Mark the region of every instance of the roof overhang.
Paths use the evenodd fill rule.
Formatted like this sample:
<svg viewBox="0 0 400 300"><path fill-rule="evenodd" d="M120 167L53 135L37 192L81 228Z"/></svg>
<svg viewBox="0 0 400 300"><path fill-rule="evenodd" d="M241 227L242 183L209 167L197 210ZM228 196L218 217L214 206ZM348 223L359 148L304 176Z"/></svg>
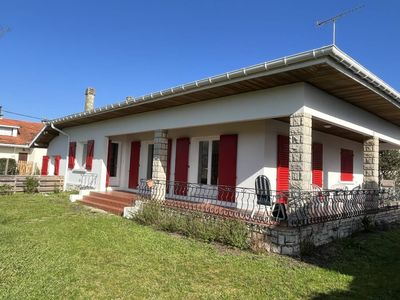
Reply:
<svg viewBox="0 0 400 300"><path fill-rule="evenodd" d="M91 111L74 114L48 121L61 129L129 115L136 114L233 95L258 90L302 82L310 84L328 93L374 114L396 125L400 125L400 94L349 56L335 46L328 46L271 61L186 84L176 87L95 109ZM40 136L47 132L48 127Z"/></svg>

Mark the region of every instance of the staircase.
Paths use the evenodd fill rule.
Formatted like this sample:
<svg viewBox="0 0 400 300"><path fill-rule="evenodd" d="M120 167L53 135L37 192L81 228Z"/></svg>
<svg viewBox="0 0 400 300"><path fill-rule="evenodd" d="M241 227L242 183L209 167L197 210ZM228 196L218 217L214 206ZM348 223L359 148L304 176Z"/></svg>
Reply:
<svg viewBox="0 0 400 300"><path fill-rule="evenodd" d="M83 197L83 199L79 201L85 205L100 209L117 215L122 215L123 213L124 207L132 206L132 205L136 198L135 194L127 192L115 191L108 192L92 192L88 195Z"/></svg>

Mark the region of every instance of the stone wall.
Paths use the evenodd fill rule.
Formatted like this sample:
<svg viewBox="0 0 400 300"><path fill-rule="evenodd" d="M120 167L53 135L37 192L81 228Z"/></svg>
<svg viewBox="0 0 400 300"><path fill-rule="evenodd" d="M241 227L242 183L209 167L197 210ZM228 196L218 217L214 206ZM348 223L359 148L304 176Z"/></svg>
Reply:
<svg viewBox="0 0 400 300"><path fill-rule="evenodd" d="M250 225L250 236L253 248L258 249L266 250L270 252L293 256L300 255L302 242L306 242L311 243L316 246L319 246L333 241L333 240L347 237L351 235L355 232L363 230L362 222L364 215L361 216L338 220L298 227L274 226L268 226ZM394 209L366 215L370 219L372 224L389 223L400 223L400 209Z"/></svg>

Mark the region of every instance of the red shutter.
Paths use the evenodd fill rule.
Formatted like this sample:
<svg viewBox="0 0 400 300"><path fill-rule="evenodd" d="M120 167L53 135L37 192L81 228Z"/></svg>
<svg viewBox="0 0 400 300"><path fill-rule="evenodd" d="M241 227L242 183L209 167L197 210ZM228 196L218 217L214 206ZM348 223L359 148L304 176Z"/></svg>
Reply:
<svg viewBox="0 0 400 300"><path fill-rule="evenodd" d="M171 170L171 159L172 143L172 139L168 139L167 159L167 172L166 176L167 186L167 194L169 191L169 185Z"/></svg>
<svg viewBox="0 0 400 300"><path fill-rule="evenodd" d="M322 188L323 184L323 145L319 143L313 143L312 148L312 183Z"/></svg>
<svg viewBox="0 0 400 300"><path fill-rule="evenodd" d="M112 149L112 144L111 140L109 140L108 147L107 165L106 183L106 187L109 187L110 174L111 160L113 156Z"/></svg>
<svg viewBox="0 0 400 300"><path fill-rule="evenodd" d="M341 181L353 181L353 150L341 149Z"/></svg>
<svg viewBox="0 0 400 300"><path fill-rule="evenodd" d="M131 143L130 166L129 173L129 188L134 189L138 188L139 180L139 172L140 158L140 154L141 142L139 141L135 141Z"/></svg>
<svg viewBox="0 0 400 300"><path fill-rule="evenodd" d="M57 176L59 175L59 171L60 165L61 156L60 155L56 155L58 156L55 156L54 161L54 175Z"/></svg>
<svg viewBox="0 0 400 300"><path fill-rule="evenodd" d="M189 152L190 138L179 138L176 142L176 147L175 170L175 182L180 184L175 185L174 192L176 195L187 195L187 186L184 184L187 183L188 178L189 156Z"/></svg>
<svg viewBox="0 0 400 300"><path fill-rule="evenodd" d="M289 137L287 136L278 135L277 144L277 188L276 186L277 192L287 192L289 189ZM286 197L281 197L278 201L281 203L286 203Z"/></svg>
<svg viewBox="0 0 400 300"><path fill-rule="evenodd" d="M69 147L68 167L69 169L73 169L75 164L76 146L76 142L70 142Z"/></svg>
<svg viewBox="0 0 400 300"><path fill-rule="evenodd" d="M221 187L218 188L218 199L231 202L235 201L236 174L237 164L237 150L238 136L235 134L231 135L220 135L219 148L218 171L218 183Z"/></svg>
<svg viewBox="0 0 400 300"><path fill-rule="evenodd" d="M87 149L86 166L86 170L91 171L92 169L92 165L94 153L94 140L89 140L87 143Z"/></svg>
<svg viewBox="0 0 400 300"><path fill-rule="evenodd" d="M49 157L47 156L43 156L42 163L41 175L46 176L48 175L48 169Z"/></svg>

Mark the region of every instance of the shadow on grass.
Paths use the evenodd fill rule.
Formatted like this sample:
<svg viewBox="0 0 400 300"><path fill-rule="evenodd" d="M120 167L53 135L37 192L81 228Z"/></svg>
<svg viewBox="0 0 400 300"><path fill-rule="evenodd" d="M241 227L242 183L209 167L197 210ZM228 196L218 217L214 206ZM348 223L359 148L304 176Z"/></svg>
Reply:
<svg viewBox="0 0 400 300"><path fill-rule="evenodd" d="M312 299L400 299L400 227L397 226L388 231L381 231L365 232L359 233L352 237L331 244L316 248L314 253L310 256L301 258L303 261L346 275L351 275L353 279L347 291L340 291L328 293L321 293L313 296Z"/></svg>

